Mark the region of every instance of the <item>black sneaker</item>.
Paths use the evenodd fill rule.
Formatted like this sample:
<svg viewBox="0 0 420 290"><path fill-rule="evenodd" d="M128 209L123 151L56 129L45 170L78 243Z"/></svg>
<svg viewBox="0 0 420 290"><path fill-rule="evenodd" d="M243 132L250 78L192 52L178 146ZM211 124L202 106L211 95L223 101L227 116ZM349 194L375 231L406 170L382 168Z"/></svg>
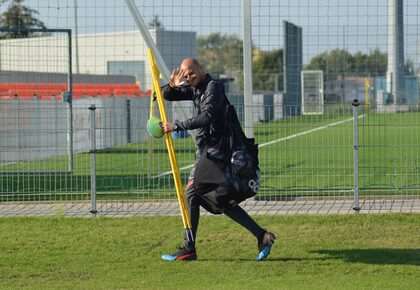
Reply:
<svg viewBox="0 0 420 290"><path fill-rule="evenodd" d="M195 260L197 259L197 255L195 249L188 249L187 247L183 246L174 254L166 254L162 255L162 259L166 261L178 261L183 260L188 261Z"/></svg>
<svg viewBox="0 0 420 290"><path fill-rule="evenodd" d="M258 245L259 253L257 257L256 258L257 261L260 261L266 259L270 253L272 245L273 245L276 238L274 234L270 232L265 232L260 241L259 239Z"/></svg>

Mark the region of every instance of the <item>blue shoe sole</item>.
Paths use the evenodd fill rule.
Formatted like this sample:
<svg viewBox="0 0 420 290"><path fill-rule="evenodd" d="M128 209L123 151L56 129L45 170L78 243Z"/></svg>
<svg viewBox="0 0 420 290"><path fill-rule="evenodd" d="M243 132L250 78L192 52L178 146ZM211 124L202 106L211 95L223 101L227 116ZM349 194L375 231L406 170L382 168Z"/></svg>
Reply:
<svg viewBox="0 0 420 290"><path fill-rule="evenodd" d="M257 261L261 261L267 258L270 253L272 245L273 244L268 244L270 245L265 246L263 249L256 258Z"/></svg>
<svg viewBox="0 0 420 290"><path fill-rule="evenodd" d="M168 254L165 254L161 256L162 259L166 261L176 261L176 256Z"/></svg>
<svg viewBox="0 0 420 290"><path fill-rule="evenodd" d="M169 254L165 254L161 256L162 259L166 261L188 261L197 260L197 255L195 254L190 254L182 256L178 256Z"/></svg>

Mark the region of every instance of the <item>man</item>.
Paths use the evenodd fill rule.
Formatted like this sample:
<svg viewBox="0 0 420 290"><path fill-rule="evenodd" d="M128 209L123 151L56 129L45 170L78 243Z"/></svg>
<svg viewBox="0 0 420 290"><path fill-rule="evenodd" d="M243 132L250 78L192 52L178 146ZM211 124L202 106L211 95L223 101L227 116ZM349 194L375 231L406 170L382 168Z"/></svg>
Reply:
<svg viewBox="0 0 420 290"><path fill-rule="evenodd" d="M196 129L196 162L190 174L186 189L186 196L189 208L194 242L190 242L184 236L184 245L175 253L171 255L163 255L162 258L169 261L182 260L196 260L197 258L195 243L200 213L200 205L204 206L205 201L194 185L194 177L198 162L203 155L203 151L211 144L217 144L222 137L225 120L224 120L227 102L224 92L223 84L213 79L210 75L206 73L202 65L195 58L186 58L182 62L179 68L175 69L171 75L169 84L163 87L162 92L165 99L171 101L189 100L194 102L194 110L195 114L192 118L182 121L162 123L162 128L165 133L175 131ZM275 239L274 234L266 231L257 224L238 204L232 208L223 211L223 213L250 231L257 238L259 253L256 260L263 260L268 256ZM221 160L220 165L225 157L223 150L219 150L215 155L215 159Z"/></svg>

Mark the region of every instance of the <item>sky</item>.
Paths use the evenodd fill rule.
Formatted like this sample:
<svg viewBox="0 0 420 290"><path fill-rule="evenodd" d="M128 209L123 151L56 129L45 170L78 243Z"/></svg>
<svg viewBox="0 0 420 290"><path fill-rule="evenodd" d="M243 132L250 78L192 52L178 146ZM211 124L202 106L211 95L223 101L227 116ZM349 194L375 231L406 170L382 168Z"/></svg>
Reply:
<svg viewBox="0 0 420 290"><path fill-rule="evenodd" d="M251 0L252 39L254 44L264 50L283 48L283 21L286 20L302 27L304 64L308 62L310 58L319 53L339 47L348 49L352 53L359 51L366 53L378 47L385 53L387 45L387 6L388 0ZM198 35L207 35L213 32L232 34L242 37L242 0L176 0L134 0L146 23L150 22L153 16L157 15L165 28L171 30L196 31ZM77 25L79 34L132 30L137 30L134 22L124 0L25 0L23 4L39 12L38 17L50 28L68 28L75 29L76 22L74 6L77 2ZM410 57L416 64L420 63L419 39L420 31L420 1L414 0L404 0L404 33L405 53L406 57ZM10 5L10 0L0 6L1 13Z"/></svg>

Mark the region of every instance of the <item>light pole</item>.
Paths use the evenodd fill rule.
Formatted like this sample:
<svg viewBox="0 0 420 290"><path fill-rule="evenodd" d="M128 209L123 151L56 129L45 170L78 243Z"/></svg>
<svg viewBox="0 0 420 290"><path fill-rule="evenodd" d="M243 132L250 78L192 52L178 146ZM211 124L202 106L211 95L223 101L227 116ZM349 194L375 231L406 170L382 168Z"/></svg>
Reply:
<svg viewBox="0 0 420 290"><path fill-rule="evenodd" d="M75 51L76 69L76 74L79 74L79 59L78 42L78 23L77 8L78 10L77 0L74 0L74 7L75 25Z"/></svg>

